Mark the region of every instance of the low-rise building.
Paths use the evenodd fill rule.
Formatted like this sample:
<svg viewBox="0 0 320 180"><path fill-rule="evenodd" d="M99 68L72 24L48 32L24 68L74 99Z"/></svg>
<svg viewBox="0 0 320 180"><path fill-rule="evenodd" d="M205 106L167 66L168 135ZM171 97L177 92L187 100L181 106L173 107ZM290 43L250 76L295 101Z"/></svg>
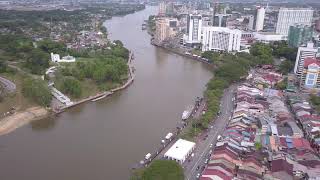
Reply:
<svg viewBox="0 0 320 180"><path fill-rule="evenodd" d="M259 42L265 43L267 44L273 42L286 40L285 36L283 35L270 32L257 32L255 33L254 34L254 39Z"/></svg>
<svg viewBox="0 0 320 180"><path fill-rule="evenodd" d="M180 139L176 141L164 155L165 158L176 161L181 164L185 161L188 156L191 155L191 154L195 147L195 143L193 142L188 141L183 139Z"/></svg>

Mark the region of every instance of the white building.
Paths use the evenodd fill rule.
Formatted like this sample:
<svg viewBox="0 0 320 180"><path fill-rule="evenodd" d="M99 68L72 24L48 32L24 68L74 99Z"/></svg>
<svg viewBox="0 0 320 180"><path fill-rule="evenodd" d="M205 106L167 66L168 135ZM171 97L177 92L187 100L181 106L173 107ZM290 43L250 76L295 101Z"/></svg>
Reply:
<svg viewBox="0 0 320 180"><path fill-rule="evenodd" d="M60 55L58 54L51 53L51 61L54 62L59 62L57 63L62 62L75 62L76 60L73 56L69 56L69 55L64 57L63 56L61 60L60 57Z"/></svg>
<svg viewBox="0 0 320 180"><path fill-rule="evenodd" d="M254 16L253 15L249 15L248 18L249 19L248 28L249 30L253 30L254 28Z"/></svg>
<svg viewBox="0 0 320 180"><path fill-rule="evenodd" d="M280 8L278 16L278 19L276 27L276 33L281 34L287 36L289 31L289 28L291 25L298 24L311 26L313 15L313 10L309 8Z"/></svg>
<svg viewBox="0 0 320 180"><path fill-rule="evenodd" d="M278 34L270 32L255 32L254 34L253 32L254 39L257 41L268 44L268 43L278 41L286 40L285 36L283 35Z"/></svg>
<svg viewBox="0 0 320 180"><path fill-rule="evenodd" d="M201 33L202 21L202 17L201 15L197 15L189 14L187 21L187 31L188 37L186 43L189 44L193 44L200 43L201 41Z"/></svg>
<svg viewBox="0 0 320 180"><path fill-rule="evenodd" d="M260 31L263 30L264 26L265 13L265 9L263 7L259 7L257 10L257 15L255 27L256 31Z"/></svg>
<svg viewBox="0 0 320 180"><path fill-rule="evenodd" d="M233 30L228 28L222 27L203 27L202 29L203 33L202 38L202 51L225 51L229 52L234 51L240 51L241 35L241 31L236 29Z"/></svg>
<svg viewBox="0 0 320 180"><path fill-rule="evenodd" d="M158 15L161 16L165 16L166 10L166 2L165 1L161 1L159 4L159 10Z"/></svg>
<svg viewBox="0 0 320 180"><path fill-rule="evenodd" d="M51 60L52 62L56 62L60 61L60 55L59 54L55 54L51 53Z"/></svg>
<svg viewBox="0 0 320 180"><path fill-rule="evenodd" d="M295 65L294 69L294 73L298 75L299 76L301 75L304 68L304 60L309 57L310 58L314 58L316 57L318 52L318 48L315 48L313 43L308 43L306 47L299 47L298 50Z"/></svg>
<svg viewBox="0 0 320 180"><path fill-rule="evenodd" d="M172 145L168 151L164 154L164 157L168 159L173 160L181 164L185 161L187 157L191 154L195 147L195 143L193 142L188 141L181 139L180 139L176 141L174 145Z"/></svg>

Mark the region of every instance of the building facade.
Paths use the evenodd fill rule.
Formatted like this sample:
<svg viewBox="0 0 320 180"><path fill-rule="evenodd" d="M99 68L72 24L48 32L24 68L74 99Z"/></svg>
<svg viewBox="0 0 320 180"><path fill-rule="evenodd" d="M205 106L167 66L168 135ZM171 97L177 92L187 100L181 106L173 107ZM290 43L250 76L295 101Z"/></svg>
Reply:
<svg viewBox="0 0 320 180"><path fill-rule="evenodd" d="M303 71L304 67L304 60L307 58L315 58L317 56L318 52L318 48L315 48L313 43L308 43L306 47L299 47L298 50L295 65L294 69L294 73L298 75L298 77L300 77Z"/></svg>
<svg viewBox="0 0 320 180"><path fill-rule="evenodd" d="M317 21L316 19L315 26L316 31L320 32L320 19L318 19Z"/></svg>
<svg viewBox="0 0 320 180"><path fill-rule="evenodd" d="M225 51L229 52L236 51L240 51L241 35L241 31L236 29L233 30L228 28L222 27L203 27L202 32L203 30L202 39L202 51Z"/></svg>
<svg viewBox="0 0 320 180"><path fill-rule="evenodd" d="M288 45L292 47L298 47L304 45L305 45L312 40L313 33L313 29L309 26L296 24L291 26L290 26L289 30L288 39Z"/></svg>
<svg viewBox="0 0 320 180"><path fill-rule="evenodd" d="M254 16L253 15L249 15L248 17L249 23L248 21L248 26L247 26L249 30L253 30L254 28Z"/></svg>
<svg viewBox="0 0 320 180"><path fill-rule="evenodd" d="M320 68L320 60L319 60L315 58L307 58L304 60L304 64L302 73L300 77L300 87L303 87L307 89L315 89L320 87L320 80L319 76Z"/></svg>
<svg viewBox="0 0 320 180"><path fill-rule="evenodd" d="M168 18L162 17L156 19L156 33L155 31L154 41L156 44L160 44L167 39L172 37L176 35L177 30L176 30L178 23L177 19L173 18Z"/></svg>
<svg viewBox="0 0 320 180"><path fill-rule="evenodd" d="M213 25L213 26L218 27L226 27L227 25L227 21L228 15L224 14L217 14L214 16Z"/></svg>
<svg viewBox="0 0 320 180"><path fill-rule="evenodd" d="M201 33L202 21L202 17L201 15L197 15L189 14L187 21L187 31L188 37L186 43L189 44L196 44L201 42Z"/></svg>
<svg viewBox="0 0 320 180"><path fill-rule="evenodd" d="M166 12L166 2L165 1L161 1L159 4L159 10L158 15L161 16L165 16Z"/></svg>
<svg viewBox="0 0 320 180"><path fill-rule="evenodd" d="M255 29L256 31L260 31L263 30L264 26L265 13L265 9L263 7L259 7L257 10L257 14L256 19Z"/></svg>
<svg viewBox="0 0 320 180"><path fill-rule="evenodd" d="M309 8L280 8L278 15L278 19L276 27L276 33L287 36L289 32L289 28L291 25L298 24L304 25L311 26L313 15L313 10Z"/></svg>

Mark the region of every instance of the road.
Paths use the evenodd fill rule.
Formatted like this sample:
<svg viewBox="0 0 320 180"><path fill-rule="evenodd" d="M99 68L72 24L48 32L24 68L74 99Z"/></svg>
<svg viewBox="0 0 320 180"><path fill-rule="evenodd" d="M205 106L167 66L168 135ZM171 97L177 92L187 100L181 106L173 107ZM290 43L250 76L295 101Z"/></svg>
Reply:
<svg viewBox="0 0 320 180"><path fill-rule="evenodd" d="M6 91L10 93L15 92L16 88L16 85L11 81L2 77L0 77L0 81L3 86L6 90Z"/></svg>
<svg viewBox="0 0 320 180"><path fill-rule="evenodd" d="M222 134L231 116L233 109L233 103L232 99L237 85L233 85L226 89L223 96L221 100L221 113L219 117L215 119L211 125L213 127L208 129L208 131L203 133L197 141L196 144L197 147L194 151L194 157L188 157L190 158L190 162L186 161L183 165L184 170L186 179L188 180L192 180L196 179L197 174L202 172L206 164L205 163L206 159L210 159L209 158L211 154L209 151L212 149L209 144L213 144L213 148L216 143L218 135ZM204 140L207 134L209 136Z"/></svg>

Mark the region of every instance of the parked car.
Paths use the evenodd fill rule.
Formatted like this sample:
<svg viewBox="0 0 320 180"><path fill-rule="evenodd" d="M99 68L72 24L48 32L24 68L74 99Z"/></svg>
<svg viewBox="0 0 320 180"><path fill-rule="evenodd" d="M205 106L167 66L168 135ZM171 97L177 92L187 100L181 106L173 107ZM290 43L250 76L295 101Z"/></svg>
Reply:
<svg viewBox="0 0 320 180"><path fill-rule="evenodd" d="M199 172L196 176L197 179L199 179L201 175Z"/></svg>

